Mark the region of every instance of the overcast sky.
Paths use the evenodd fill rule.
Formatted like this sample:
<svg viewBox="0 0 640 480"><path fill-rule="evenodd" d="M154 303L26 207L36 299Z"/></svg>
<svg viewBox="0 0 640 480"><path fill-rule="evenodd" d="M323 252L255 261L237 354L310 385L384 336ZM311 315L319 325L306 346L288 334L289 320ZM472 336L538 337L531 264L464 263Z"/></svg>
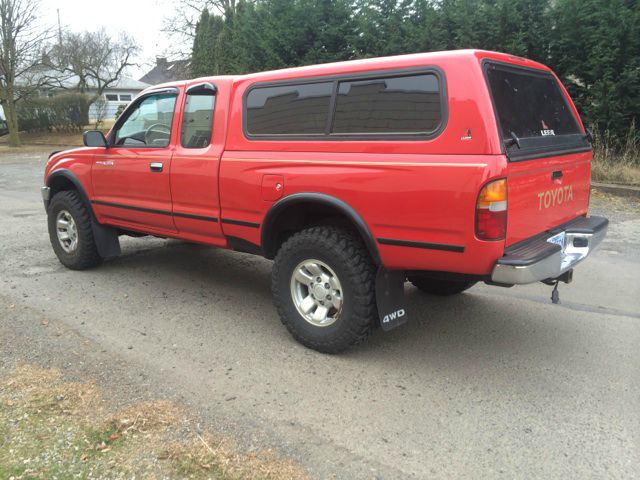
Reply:
<svg viewBox="0 0 640 480"><path fill-rule="evenodd" d="M142 51L138 59L142 66L130 69L128 75L137 79L145 73L155 61L155 57L165 55L172 47L166 33L161 32L165 17L170 16L173 11L172 0L105 0L98 2L83 0L40 0L41 6L41 20L45 25L57 28L57 9L59 9L62 26L74 31L95 30L105 27L109 33L115 36L121 31L125 31L134 38L141 47Z"/></svg>

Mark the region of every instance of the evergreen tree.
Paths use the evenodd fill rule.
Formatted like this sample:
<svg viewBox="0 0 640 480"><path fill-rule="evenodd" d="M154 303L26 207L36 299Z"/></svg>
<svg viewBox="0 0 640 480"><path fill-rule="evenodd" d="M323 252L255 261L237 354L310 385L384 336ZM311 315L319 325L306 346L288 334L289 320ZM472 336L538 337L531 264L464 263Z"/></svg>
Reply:
<svg viewBox="0 0 640 480"><path fill-rule="evenodd" d="M412 0L355 0L356 37L355 44L358 55L363 57L380 56L409 53L412 27L417 26L410 23L412 8Z"/></svg>
<svg viewBox="0 0 640 480"><path fill-rule="evenodd" d="M197 26L193 49L192 66L194 75L234 74L365 57L462 48L476 48L501 51L546 63L556 71L568 88L587 124L595 123L600 130L608 130L619 138L623 137L633 122L637 123L640 110L640 3L636 0L241 0L221 17L203 11Z"/></svg>
<svg viewBox="0 0 640 480"><path fill-rule="evenodd" d="M328 62L346 60L353 58L355 53L352 42L354 27L350 4L345 0L300 0L298 7L300 20L304 21L304 29L303 33L305 40L302 55L301 64L307 64L324 63Z"/></svg>
<svg viewBox="0 0 640 480"><path fill-rule="evenodd" d="M196 26L194 41L192 49L191 66L192 74L197 77L206 75L211 73L210 68L208 68L208 60L206 40L209 32L209 11L205 8L201 14L200 18Z"/></svg>
<svg viewBox="0 0 640 480"><path fill-rule="evenodd" d="M553 21L553 34L550 52L550 65L560 76L587 122L594 125L602 132L607 130L620 139L624 137L632 123L638 124L640 109L640 2L617 0L558 0L551 14Z"/></svg>

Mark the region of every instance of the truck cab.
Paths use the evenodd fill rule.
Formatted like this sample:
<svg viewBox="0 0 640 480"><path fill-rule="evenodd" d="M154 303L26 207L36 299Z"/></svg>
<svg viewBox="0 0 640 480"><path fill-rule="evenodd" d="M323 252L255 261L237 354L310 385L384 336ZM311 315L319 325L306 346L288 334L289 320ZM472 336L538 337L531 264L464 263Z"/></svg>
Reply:
<svg viewBox="0 0 640 480"><path fill-rule="evenodd" d="M324 352L338 352L365 339L376 322L386 329L397 327L409 318L403 302L403 288L407 279L424 292L442 295L458 294L480 281L499 286L544 282L570 281L574 266L588 256L606 235L607 219L588 216L591 151L590 137L564 87L550 69L530 60L494 52L470 50L419 54L327 64L238 76L211 77L155 86L143 91L128 107L108 134L85 132L85 147L54 154L47 163L43 193L53 249L62 263L74 269L90 268L119 253L119 236L142 234L173 238L257 254L274 260L272 287L275 305L286 328L303 344Z"/></svg>

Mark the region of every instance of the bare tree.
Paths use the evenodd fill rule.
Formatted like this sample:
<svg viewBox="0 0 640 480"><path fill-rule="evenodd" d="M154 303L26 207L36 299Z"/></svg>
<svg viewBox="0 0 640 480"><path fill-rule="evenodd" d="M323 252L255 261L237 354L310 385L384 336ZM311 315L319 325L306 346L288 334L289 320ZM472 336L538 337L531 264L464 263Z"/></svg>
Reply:
<svg viewBox="0 0 640 480"><path fill-rule="evenodd" d="M231 15L236 12L237 0L178 0L175 5L173 14L165 19L163 31L169 33L173 38L177 47L171 54L183 57L190 55L195 35L195 28L202 11L206 8L212 13L222 16Z"/></svg>
<svg viewBox="0 0 640 480"><path fill-rule="evenodd" d="M16 108L16 102L24 95L38 88L39 82L34 75L34 70L41 62L43 46L49 37L49 32L38 24L39 1L35 0L0 0L0 102L4 111L9 132L8 142L10 146L20 146Z"/></svg>
<svg viewBox="0 0 640 480"><path fill-rule="evenodd" d="M89 123L88 113L90 105L102 96L105 89L118 81L122 76L127 67L135 65L134 58L140 49L132 38L123 33L116 39L111 38L103 29L95 32L65 32L62 36L62 42L53 48L51 54L52 63L54 67L54 74L47 77L47 82L50 87L75 91L79 93L87 94L87 103L80 106L81 119L85 124Z"/></svg>

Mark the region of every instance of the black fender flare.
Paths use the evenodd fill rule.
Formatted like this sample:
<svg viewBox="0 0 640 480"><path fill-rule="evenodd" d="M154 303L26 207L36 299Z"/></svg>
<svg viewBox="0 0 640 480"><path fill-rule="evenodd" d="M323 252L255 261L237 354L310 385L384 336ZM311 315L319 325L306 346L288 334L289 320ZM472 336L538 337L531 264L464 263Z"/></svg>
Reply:
<svg viewBox="0 0 640 480"><path fill-rule="evenodd" d="M81 182L74 173L66 169L59 169L51 173L47 178L46 185L50 188L55 178L63 178L72 183L90 212L92 226L92 230L99 254L104 258L114 257L120 255L121 251L119 242L118 233L116 229L99 223L93 210L91 202ZM45 204L46 210L48 211L50 202L53 194Z"/></svg>
<svg viewBox="0 0 640 480"><path fill-rule="evenodd" d="M261 248L266 258L273 258L275 255L275 237L273 233L274 228L280 215L289 207L299 203L313 203L328 206L336 209L348 218L361 236L372 258L377 265L381 265L381 261L376 242L367 225L355 209L341 199L323 193L307 192L302 192L286 196L274 203L266 215L264 219L261 231Z"/></svg>
<svg viewBox="0 0 640 480"><path fill-rule="evenodd" d="M63 178L71 182L82 198L84 202L89 208L92 218L95 219L95 216L91 207L91 203L85 189L80 181L74 173L67 169L59 169L49 174L47 178L46 185L51 188L53 182L58 178ZM53 194L45 204L45 206L48 210L48 207Z"/></svg>

